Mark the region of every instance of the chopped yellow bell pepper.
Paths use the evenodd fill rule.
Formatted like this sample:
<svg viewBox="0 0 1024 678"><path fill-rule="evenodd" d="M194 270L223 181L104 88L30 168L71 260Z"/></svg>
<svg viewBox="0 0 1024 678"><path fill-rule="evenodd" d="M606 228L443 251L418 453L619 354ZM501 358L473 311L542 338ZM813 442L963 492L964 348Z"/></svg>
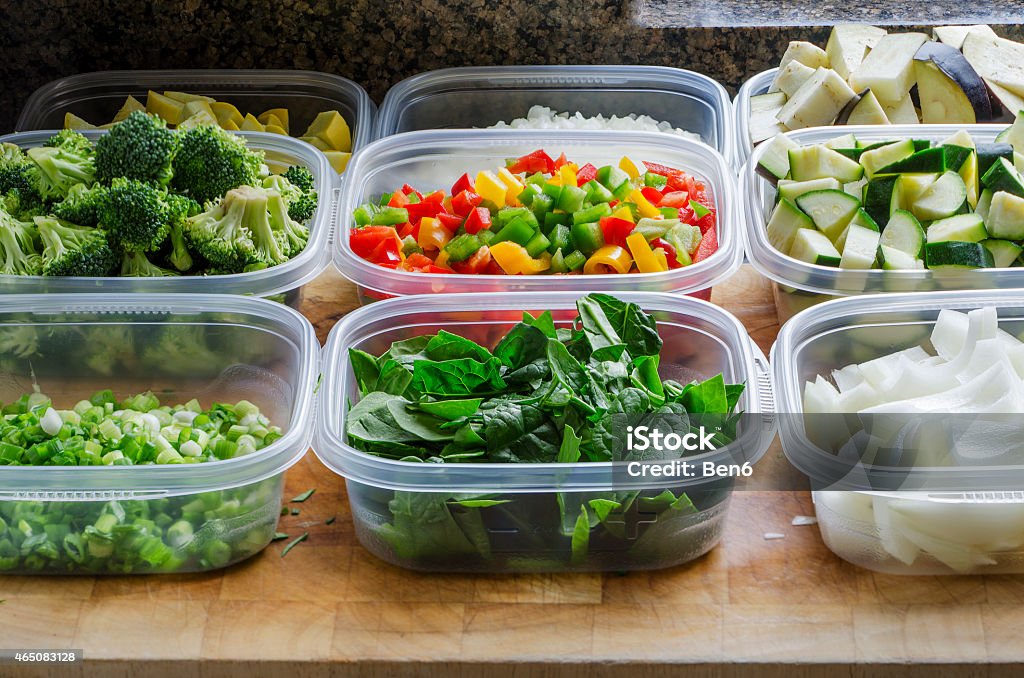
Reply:
<svg viewBox="0 0 1024 678"><path fill-rule="evenodd" d="M661 216L661 212L643 196L642 192L638 189L634 189L629 196L629 200L637 205L639 213L642 217L657 218Z"/></svg>
<svg viewBox="0 0 1024 678"><path fill-rule="evenodd" d="M224 129L229 129L228 122L234 122L234 127L230 129L238 130L244 120L244 116L240 112L234 105L224 102L213 102L209 106Z"/></svg>
<svg viewBox="0 0 1024 678"><path fill-rule="evenodd" d="M266 111L257 116L258 120L266 125L275 124L287 130L289 129L289 110L286 108L274 108ZM271 121L271 118L277 118L277 123Z"/></svg>
<svg viewBox="0 0 1024 678"><path fill-rule="evenodd" d="M423 217L419 223L419 229L417 239L417 244L425 250L441 250L451 239L453 234L445 228L438 219L431 217Z"/></svg>
<svg viewBox="0 0 1024 678"><path fill-rule="evenodd" d="M505 206L508 189L504 183L492 172L484 170L478 173L475 180L476 193L486 200L494 203L500 208Z"/></svg>
<svg viewBox="0 0 1024 678"><path fill-rule="evenodd" d="M333 169L339 174L344 172L351 157L351 152L333 151L328 150L323 152L327 158Z"/></svg>
<svg viewBox="0 0 1024 678"><path fill-rule="evenodd" d="M537 259L532 258L523 246L511 241L502 241L489 247L490 254L493 260L509 275L528 274L538 274L550 268L550 254Z"/></svg>
<svg viewBox="0 0 1024 678"><path fill-rule="evenodd" d="M450 268L448 264L449 256L450 256L447 250L442 249L437 256L433 262L435 266L441 267Z"/></svg>
<svg viewBox="0 0 1024 678"><path fill-rule="evenodd" d="M214 98L208 96L195 94L179 91L164 91L163 96L168 98L185 104L198 101L204 102L211 105L215 100Z"/></svg>
<svg viewBox="0 0 1024 678"><path fill-rule="evenodd" d="M577 178L577 174L574 168L571 165L567 164L561 167L558 173L561 180L561 185L566 186L577 186L578 181Z"/></svg>
<svg viewBox="0 0 1024 678"><path fill-rule="evenodd" d="M124 120L133 112L137 110L141 111L145 111L145 106L133 96L129 95L122 106L114 117L112 121L116 123Z"/></svg>
<svg viewBox="0 0 1024 678"><path fill-rule="evenodd" d="M347 123L338 111L332 111L320 112L305 132L304 136L313 136L321 138L329 146L330 150L351 151L351 132Z"/></svg>
<svg viewBox="0 0 1024 678"><path fill-rule="evenodd" d="M522 193L525 188L524 184L506 168L500 168L498 172L498 179L507 187L506 196L506 203L511 206L519 206L518 196Z"/></svg>
<svg viewBox="0 0 1024 678"><path fill-rule="evenodd" d="M92 124L78 116L69 112L65 113L64 124L64 129L75 130L88 130L97 129L97 126Z"/></svg>
<svg viewBox="0 0 1024 678"><path fill-rule="evenodd" d="M636 165L627 157L623 156L619 163L619 168L623 170L629 176L631 180L636 180L639 176L639 171Z"/></svg>
<svg viewBox="0 0 1024 678"><path fill-rule="evenodd" d="M282 135L287 135L287 132L284 128L277 125L269 124L265 126L265 132L272 133Z"/></svg>
<svg viewBox="0 0 1024 678"><path fill-rule="evenodd" d="M642 233L634 233L626 237L626 243L631 253L639 271L642 273L660 272L668 270L667 259L663 251L659 250L662 256L659 260L656 253L650 246L650 245Z"/></svg>
<svg viewBox="0 0 1024 678"><path fill-rule="evenodd" d="M620 274L628 273L633 263L630 254L626 249L616 245L605 245L596 251L589 257L584 266L584 274L597 274L606 273L608 269Z"/></svg>
<svg viewBox="0 0 1024 678"><path fill-rule="evenodd" d="M632 212L628 206L623 206L618 208L612 213L611 217L622 219L631 222L635 223L634 217Z"/></svg>
<svg viewBox="0 0 1024 678"><path fill-rule="evenodd" d="M327 144L323 140L318 137L312 137L302 136L304 137L299 137L299 139L314 146L316 148L326 153L331 150Z"/></svg>
<svg viewBox="0 0 1024 678"><path fill-rule="evenodd" d="M146 111L163 119L169 124L176 125L183 119L182 115L184 107L184 103L167 97L154 91L149 91L147 95Z"/></svg>
<svg viewBox="0 0 1024 678"><path fill-rule="evenodd" d="M248 131L259 131L261 132L266 131L264 125L257 120L250 112L245 117L240 129Z"/></svg>
<svg viewBox="0 0 1024 678"><path fill-rule="evenodd" d="M206 110L199 110L199 111L182 120L177 127L180 130L185 130L196 127L203 126L218 126L217 120L212 113Z"/></svg>
<svg viewBox="0 0 1024 678"><path fill-rule="evenodd" d="M233 119L227 119L221 123L221 127L226 130L231 131L239 131L239 127Z"/></svg>

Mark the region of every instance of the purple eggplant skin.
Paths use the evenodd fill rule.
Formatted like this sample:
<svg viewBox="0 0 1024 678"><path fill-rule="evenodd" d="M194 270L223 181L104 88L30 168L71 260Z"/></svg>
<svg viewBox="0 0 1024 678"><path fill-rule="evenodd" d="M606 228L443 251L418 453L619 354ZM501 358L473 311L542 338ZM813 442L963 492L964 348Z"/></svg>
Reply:
<svg viewBox="0 0 1024 678"><path fill-rule="evenodd" d="M960 51L950 45L938 42L930 41L924 43L914 56L916 61L930 61L957 84L968 98L974 110L977 122L990 122L994 117L988 89L984 81Z"/></svg>
<svg viewBox="0 0 1024 678"><path fill-rule="evenodd" d="M865 89L865 90L855 95L840 111L835 122L836 125L846 125L853 111L870 89Z"/></svg>

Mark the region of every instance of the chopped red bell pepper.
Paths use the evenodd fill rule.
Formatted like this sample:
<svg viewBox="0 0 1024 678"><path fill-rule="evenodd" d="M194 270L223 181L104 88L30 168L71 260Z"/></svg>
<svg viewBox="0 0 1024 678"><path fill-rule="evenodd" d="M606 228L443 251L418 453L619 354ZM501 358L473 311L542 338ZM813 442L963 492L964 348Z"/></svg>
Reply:
<svg viewBox="0 0 1024 678"><path fill-rule="evenodd" d="M489 266L492 262L492 258L488 247L484 246L478 249L468 258L459 262L452 262L451 266L454 271L461 274L478 274L486 272Z"/></svg>
<svg viewBox="0 0 1024 678"><path fill-rule="evenodd" d="M678 207L678 217L680 222L692 225L696 225L697 220L693 209L687 205L688 206Z"/></svg>
<svg viewBox="0 0 1024 678"><path fill-rule="evenodd" d="M653 204L658 207L668 207L679 208L688 207L689 201L689 194L684 191L671 191L663 194L659 200Z"/></svg>
<svg viewBox="0 0 1024 678"><path fill-rule="evenodd" d="M435 217L440 213L446 212L443 204L445 195L443 191L436 191L436 192L426 196L418 203L411 203L405 207L408 209L410 221L414 223L418 222L422 217Z"/></svg>
<svg viewBox="0 0 1024 678"><path fill-rule="evenodd" d="M409 202L407 195L400 191L395 191L392 195L387 204L388 207L404 208Z"/></svg>
<svg viewBox="0 0 1024 678"><path fill-rule="evenodd" d="M675 248L668 242L661 238L655 238L650 241L651 247L655 249L659 248L665 251L666 259L670 269L680 268L681 267L678 260Z"/></svg>
<svg viewBox="0 0 1024 678"><path fill-rule="evenodd" d="M377 246L383 242L391 239L399 249L401 240L395 228L388 226L367 226L359 228L351 228L349 244L355 254L365 259L369 259Z"/></svg>
<svg viewBox="0 0 1024 678"><path fill-rule="evenodd" d="M626 239L635 228L635 224L627 220L614 217L605 217L600 220L600 226L604 240L606 245L617 245L623 248L627 248Z"/></svg>
<svg viewBox="0 0 1024 678"><path fill-rule="evenodd" d="M452 196L465 191L474 191L475 188L473 180L468 173L464 173L453 185L451 191Z"/></svg>
<svg viewBox="0 0 1024 678"><path fill-rule="evenodd" d="M581 187L590 181L595 179L597 174L598 169L590 163L587 163L578 170L577 175L577 186Z"/></svg>
<svg viewBox="0 0 1024 678"><path fill-rule="evenodd" d="M423 194L418 191L408 184L403 184L401 192L407 196L414 194L421 200L423 199Z"/></svg>
<svg viewBox="0 0 1024 678"><path fill-rule="evenodd" d="M558 170L569 162L565 155L564 151L558 158L554 161L552 171Z"/></svg>
<svg viewBox="0 0 1024 678"><path fill-rule="evenodd" d="M468 215L473 209L480 205L483 199L480 195L468 190L464 190L454 195L451 201L452 210L456 214L464 216Z"/></svg>
<svg viewBox="0 0 1024 678"><path fill-rule="evenodd" d="M706 259L716 252L718 248L717 233L717 229L713 227L703 232L701 241L691 260L695 263Z"/></svg>
<svg viewBox="0 0 1024 678"><path fill-rule="evenodd" d="M367 258L371 262L379 265L394 264L397 266L401 261L401 242L396 238L389 237L379 242Z"/></svg>
<svg viewBox="0 0 1024 678"><path fill-rule="evenodd" d="M464 219L462 216L455 214L456 215L451 214L439 213L436 217L445 228L453 232L462 226Z"/></svg>
<svg viewBox="0 0 1024 678"><path fill-rule="evenodd" d="M654 205L657 205L663 197L663 193L657 189L652 187L643 187L641 190L641 194L650 202Z"/></svg>
<svg viewBox="0 0 1024 678"><path fill-rule="evenodd" d="M399 237L403 239L411 235L416 238L418 230L418 223L415 225L408 222L398 225L396 228Z"/></svg>
<svg viewBox="0 0 1024 678"><path fill-rule="evenodd" d="M475 207L469 214L464 224L464 227L467 233L472 235L491 227L491 217L489 209L482 207Z"/></svg>
<svg viewBox="0 0 1024 678"><path fill-rule="evenodd" d="M716 215L714 211L711 211L696 221L695 225L700 229L703 235L710 231L714 231L716 227Z"/></svg>
<svg viewBox="0 0 1024 678"><path fill-rule="evenodd" d="M548 173L552 173L556 167L555 163L545 151L538 150L521 157L508 167L508 170L513 173L520 173L524 172L531 174L538 172Z"/></svg>
<svg viewBox="0 0 1024 678"><path fill-rule="evenodd" d="M405 263L407 268L414 269L434 264L433 260L421 253L416 252L408 256Z"/></svg>

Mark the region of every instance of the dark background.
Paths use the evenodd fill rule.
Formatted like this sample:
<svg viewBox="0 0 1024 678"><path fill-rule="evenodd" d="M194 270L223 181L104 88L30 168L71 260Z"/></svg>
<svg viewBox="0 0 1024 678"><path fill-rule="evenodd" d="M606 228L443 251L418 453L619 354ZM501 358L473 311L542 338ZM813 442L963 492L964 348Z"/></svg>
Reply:
<svg viewBox="0 0 1024 678"><path fill-rule="evenodd" d="M10 131L30 92L49 81L69 74L110 69L197 68L292 68L318 70L343 75L363 85L378 104L390 85L418 72L451 66L480 65L602 63L640 63L688 68L718 79L734 93L746 78L777 63L789 39L805 39L824 45L829 27L766 28L748 25L767 18L757 3L731 1L735 9L718 19L735 27L696 28L702 17L687 14L694 4L619 0L377 0L217 0L173 2L138 0L3 0L0 9L0 131ZM1019 0L1005 0L1009 21L1022 20ZM1024 29L1020 26L996 28L1005 36L1024 40ZM883 23L900 22L890 10L874 15ZM935 20L946 23L961 18L937 11ZM939 7L953 0L939 0L928 7ZM872 0L890 7L890 0Z"/></svg>

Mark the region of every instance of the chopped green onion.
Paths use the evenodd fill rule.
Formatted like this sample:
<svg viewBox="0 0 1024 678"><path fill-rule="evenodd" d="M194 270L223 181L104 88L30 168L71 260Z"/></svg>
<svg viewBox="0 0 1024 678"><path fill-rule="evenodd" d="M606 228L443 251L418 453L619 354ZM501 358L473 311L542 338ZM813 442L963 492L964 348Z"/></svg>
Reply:
<svg viewBox="0 0 1024 678"><path fill-rule="evenodd" d="M295 539L284 547L281 553L281 558L284 558L294 547L308 539L310 533L306 532L299 537Z"/></svg>

